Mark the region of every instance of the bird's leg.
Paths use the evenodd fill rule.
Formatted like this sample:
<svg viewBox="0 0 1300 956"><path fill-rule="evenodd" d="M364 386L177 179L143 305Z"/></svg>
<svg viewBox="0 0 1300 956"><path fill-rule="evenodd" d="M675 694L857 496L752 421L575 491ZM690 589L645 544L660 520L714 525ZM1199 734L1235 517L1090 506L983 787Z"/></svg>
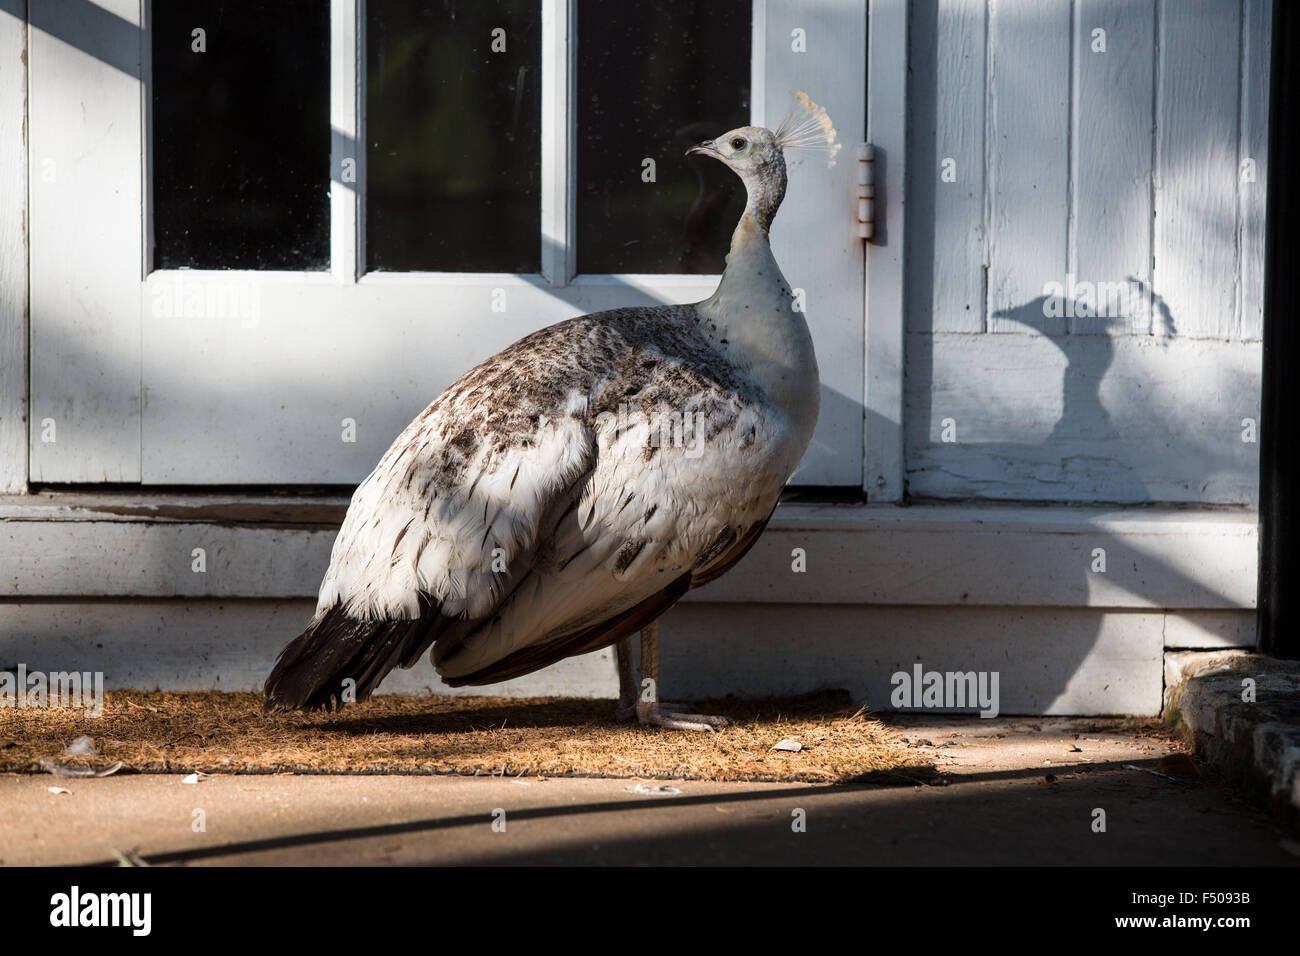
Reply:
<svg viewBox="0 0 1300 956"><path fill-rule="evenodd" d="M638 722L672 729L710 731L717 727L726 726L731 722L726 717L662 711L658 696L658 622L653 622L642 628L640 635L641 663L640 667L641 687L635 706Z"/></svg>
<svg viewBox="0 0 1300 956"><path fill-rule="evenodd" d="M630 635L619 640L616 645L616 659L619 682L619 700L614 719L618 722L629 722L637 717L636 703L638 694L638 686L632 658L632 636Z"/></svg>
<svg viewBox="0 0 1300 956"><path fill-rule="evenodd" d="M632 634L619 640L616 644L616 662L619 681L619 702L614 715L615 722L627 722L637 718L637 699L641 690L637 677L636 666L633 661ZM658 701L660 708L675 710L679 705Z"/></svg>

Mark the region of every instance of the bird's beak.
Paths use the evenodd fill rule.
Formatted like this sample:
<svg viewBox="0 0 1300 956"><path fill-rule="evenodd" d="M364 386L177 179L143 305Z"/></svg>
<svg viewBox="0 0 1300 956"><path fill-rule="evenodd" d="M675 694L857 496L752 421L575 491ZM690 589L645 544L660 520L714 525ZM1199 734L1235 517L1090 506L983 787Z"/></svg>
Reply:
<svg viewBox="0 0 1300 956"><path fill-rule="evenodd" d="M685 155L691 155L699 153L709 153L718 154L718 150L716 149L712 140L708 140L687 149Z"/></svg>

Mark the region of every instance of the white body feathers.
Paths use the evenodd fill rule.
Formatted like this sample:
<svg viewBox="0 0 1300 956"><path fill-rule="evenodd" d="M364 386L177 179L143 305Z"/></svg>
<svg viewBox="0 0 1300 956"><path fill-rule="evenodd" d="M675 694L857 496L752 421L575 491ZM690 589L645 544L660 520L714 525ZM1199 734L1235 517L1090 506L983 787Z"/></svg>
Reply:
<svg viewBox="0 0 1300 956"><path fill-rule="evenodd" d="M329 706L348 677L357 679L359 700L395 665L408 666L431 644L437 669L449 683L482 683L505 679L611 643L655 620L689 588L708 582L738 561L758 537L811 438L818 414L819 385L811 335L771 252L767 232L786 189L783 148L833 147L834 131L825 113L802 97L806 118L784 124L779 133L745 126L692 149L723 161L745 181L749 203L732 239L726 270L715 295L696 305L611 310L558 323L522 339L459 378L404 430L356 492L334 547L312 626L286 648L267 682L268 707Z"/></svg>

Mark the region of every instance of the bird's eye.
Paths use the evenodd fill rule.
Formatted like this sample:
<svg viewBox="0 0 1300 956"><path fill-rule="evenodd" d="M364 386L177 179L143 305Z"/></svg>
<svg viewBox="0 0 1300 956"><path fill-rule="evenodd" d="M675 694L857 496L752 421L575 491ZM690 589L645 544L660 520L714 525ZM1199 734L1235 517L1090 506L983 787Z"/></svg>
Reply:
<svg viewBox="0 0 1300 956"><path fill-rule="evenodd" d="M730 142L731 147L735 150L742 150L746 145L746 139L739 137L735 137Z"/></svg>

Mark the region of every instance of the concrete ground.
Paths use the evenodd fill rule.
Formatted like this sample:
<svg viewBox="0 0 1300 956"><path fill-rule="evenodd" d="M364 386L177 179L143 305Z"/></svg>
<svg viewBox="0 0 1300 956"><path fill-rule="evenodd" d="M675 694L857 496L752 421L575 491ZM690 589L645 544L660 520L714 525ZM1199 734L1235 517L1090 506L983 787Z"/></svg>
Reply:
<svg viewBox="0 0 1300 956"><path fill-rule="evenodd" d="M210 776L188 785L180 775L128 775L75 780L25 775L0 775L0 863L8 865L105 863L132 851L151 864L559 864L1136 865L1300 865L1300 847L1210 775L1182 776L1197 771L1150 723L1129 720L912 718L898 721L907 737L943 772L940 784L854 786L572 779L399 776Z"/></svg>

